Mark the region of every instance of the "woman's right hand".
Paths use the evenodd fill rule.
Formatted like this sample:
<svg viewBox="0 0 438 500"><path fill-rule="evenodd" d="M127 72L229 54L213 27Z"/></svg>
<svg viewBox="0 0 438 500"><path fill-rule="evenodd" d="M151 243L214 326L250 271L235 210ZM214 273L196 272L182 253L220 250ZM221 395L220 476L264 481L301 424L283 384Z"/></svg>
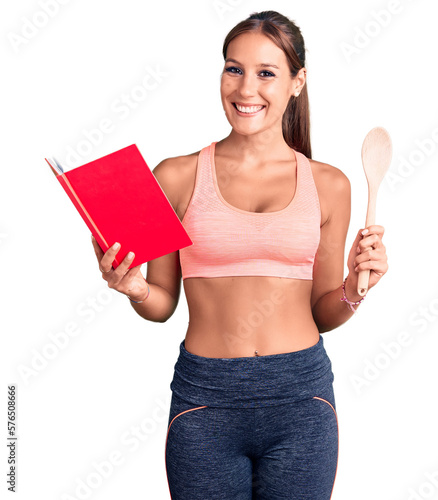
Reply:
<svg viewBox="0 0 438 500"><path fill-rule="evenodd" d="M134 301L143 301L146 297L148 293L148 285L140 270L141 264L130 269L129 266L134 258L134 254L130 251L115 270L112 266L114 259L121 247L117 242L104 253L92 234L92 242L97 259L99 264L99 268L102 273L102 278L108 283L108 287L126 295Z"/></svg>

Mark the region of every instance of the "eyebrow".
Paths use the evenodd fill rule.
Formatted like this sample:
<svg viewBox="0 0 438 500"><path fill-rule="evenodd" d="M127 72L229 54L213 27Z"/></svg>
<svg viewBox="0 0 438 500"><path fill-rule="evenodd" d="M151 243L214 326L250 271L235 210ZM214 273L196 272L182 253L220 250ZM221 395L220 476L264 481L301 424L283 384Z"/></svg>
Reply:
<svg viewBox="0 0 438 500"><path fill-rule="evenodd" d="M273 64L269 63L264 63L257 65L260 67L272 67L278 69L279 69L279 67ZM232 58L227 58L225 61L225 63L229 62L233 62L237 64L242 65L240 62Z"/></svg>

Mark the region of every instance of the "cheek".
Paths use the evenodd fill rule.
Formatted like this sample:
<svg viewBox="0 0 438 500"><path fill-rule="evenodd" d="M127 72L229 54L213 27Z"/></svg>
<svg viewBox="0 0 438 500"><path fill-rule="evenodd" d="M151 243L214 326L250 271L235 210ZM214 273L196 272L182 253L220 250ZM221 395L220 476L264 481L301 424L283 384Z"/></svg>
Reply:
<svg viewBox="0 0 438 500"><path fill-rule="evenodd" d="M268 87L268 86L260 88L259 92L261 96L262 96L269 102L271 106L277 108L281 108L287 105L288 99L288 95L285 90L282 86L273 85Z"/></svg>
<svg viewBox="0 0 438 500"><path fill-rule="evenodd" d="M275 106L282 115L286 110L289 103L290 97L288 94L286 94L279 92L276 96Z"/></svg>
<svg viewBox="0 0 438 500"><path fill-rule="evenodd" d="M221 94L226 94L230 92L233 87L232 82L222 79L221 81L220 88Z"/></svg>

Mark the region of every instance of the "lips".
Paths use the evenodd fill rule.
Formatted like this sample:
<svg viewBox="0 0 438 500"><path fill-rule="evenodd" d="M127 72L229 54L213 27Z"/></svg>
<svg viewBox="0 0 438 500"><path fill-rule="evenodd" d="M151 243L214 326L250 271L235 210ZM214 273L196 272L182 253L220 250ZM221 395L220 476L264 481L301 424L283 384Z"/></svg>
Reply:
<svg viewBox="0 0 438 500"><path fill-rule="evenodd" d="M264 105L248 104L232 103L233 105L239 112L247 114L254 114L260 111L265 107Z"/></svg>

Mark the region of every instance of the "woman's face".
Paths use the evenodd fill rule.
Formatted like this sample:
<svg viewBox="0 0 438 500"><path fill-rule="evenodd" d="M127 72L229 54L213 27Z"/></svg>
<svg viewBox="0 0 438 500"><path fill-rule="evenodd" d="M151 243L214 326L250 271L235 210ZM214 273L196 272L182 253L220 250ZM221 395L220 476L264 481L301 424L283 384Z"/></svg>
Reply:
<svg viewBox="0 0 438 500"><path fill-rule="evenodd" d="M228 120L235 131L243 135L250 135L272 129L282 133L282 118L290 98L295 92L297 87L301 88L299 79L293 79L284 52L265 35L255 32L250 32L239 35L228 44L226 60L221 78L221 98L223 107Z"/></svg>

